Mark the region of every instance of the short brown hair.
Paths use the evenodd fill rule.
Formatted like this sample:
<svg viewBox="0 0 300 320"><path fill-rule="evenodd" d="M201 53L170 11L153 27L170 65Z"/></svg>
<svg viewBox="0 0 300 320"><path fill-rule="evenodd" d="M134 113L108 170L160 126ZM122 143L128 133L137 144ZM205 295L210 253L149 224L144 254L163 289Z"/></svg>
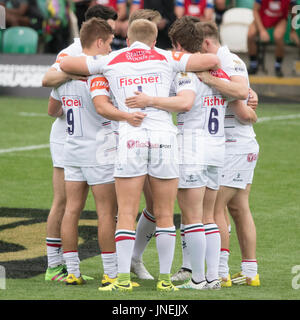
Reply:
<svg viewBox="0 0 300 320"><path fill-rule="evenodd" d="M142 42L150 46L156 40L157 36L157 26L152 22L148 20L144 19L137 19L132 22L129 26L127 35L130 42L131 43L138 41Z"/></svg>
<svg viewBox="0 0 300 320"><path fill-rule="evenodd" d="M206 22L200 22L196 23L196 29L198 32L198 33L202 34L203 39L208 38L215 39L213 40L219 41L219 31L217 26L216 23L208 21L204 21Z"/></svg>
<svg viewBox="0 0 300 320"><path fill-rule="evenodd" d="M202 42L203 40L200 33L198 33L194 25L200 21L197 17L188 16L184 16L181 18L176 20L171 26L168 33L169 36L173 45L176 46L178 43L185 50L191 53L199 52L201 48Z"/></svg>
<svg viewBox="0 0 300 320"><path fill-rule="evenodd" d="M95 18L92 18L87 21L83 22L82 26L80 30L80 39L82 47L83 48L90 48L93 42L96 40L100 38L105 42L113 32L112 28L111 27L105 20L98 18L93 17Z"/></svg>
<svg viewBox="0 0 300 320"><path fill-rule="evenodd" d="M159 23L162 18L161 14L156 10L148 9L137 9L139 10L135 10L131 15L130 13L128 24L130 25L134 20L141 19L145 19L157 24L158 23Z"/></svg>

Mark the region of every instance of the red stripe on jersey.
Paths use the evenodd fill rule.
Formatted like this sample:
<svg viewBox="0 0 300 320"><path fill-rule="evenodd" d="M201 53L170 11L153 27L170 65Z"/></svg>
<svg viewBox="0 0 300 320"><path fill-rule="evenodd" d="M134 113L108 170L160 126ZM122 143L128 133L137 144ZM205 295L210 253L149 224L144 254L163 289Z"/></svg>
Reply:
<svg viewBox="0 0 300 320"><path fill-rule="evenodd" d="M166 57L165 56L160 54L156 51L152 49L148 50L142 49L132 49L132 50L124 52L118 55L112 60L110 61L108 65L112 65L114 64L130 62L133 63L137 63L147 61L151 61L158 60L163 61L163 60L167 61Z"/></svg>
<svg viewBox="0 0 300 320"><path fill-rule="evenodd" d="M230 80L230 77L221 69L217 69L219 70L211 70L209 71L211 74L212 75L215 77L221 78L224 79Z"/></svg>

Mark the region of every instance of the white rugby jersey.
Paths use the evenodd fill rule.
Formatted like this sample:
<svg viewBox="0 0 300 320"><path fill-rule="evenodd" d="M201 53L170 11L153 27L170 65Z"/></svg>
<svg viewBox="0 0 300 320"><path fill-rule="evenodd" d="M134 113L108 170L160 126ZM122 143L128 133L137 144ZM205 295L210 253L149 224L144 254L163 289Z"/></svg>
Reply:
<svg viewBox="0 0 300 320"><path fill-rule="evenodd" d="M65 108L66 118L65 126L67 126L67 135L64 147L64 165L75 166L92 166L99 165L97 158L97 151L103 147L101 155L109 157L111 152L115 151L116 145L111 145L107 148L107 138L111 139L113 133L111 127L111 122L97 113L93 104L92 98L98 95L105 95L109 96L109 92L108 81L101 75L90 76L87 81L81 81L75 80L69 81L52 91L52 97L57 100L61 101L63 107ZM113 163L104 163L108 165Z"/></svg>
<svg viewBox="0 0 300 320"><path fill-rule="evenodd" d="M66 123L65 116L56 119L53 123L51 128L50 137L50 143L56 143L63 144L65 143L66 135ZM76 56L81 54L82 50L81 43L79 38L74 38L74 42L66 48L59 52L54 63L51 67L55 68L58 71L60 71L59 64L62 58L69 55L70 56Z"/></svg>
<svg viewBox="0 0 300 320"><path fill-rule="evenodd" d="M179 144L180 150L181 162L183 163L194 161L195 164L210 165L222 167L224 163L225 147L225 141L224 124L225 112L228 102L217 90L205 84L193 73L178 73L174 81L177 94L183 90L190 90L194 91L196 95L194 105L190 111L178 113L177 118L177 125L181 135ZM230 80L226 73L220 69L216 71L210 71L213 75L225 80Z"/></svg>
<svg viewBox="0 0 300 320"><path fill-rule="evenodd" d="M238 120L233 111L229 106L226 111L225 120L225 137L226 153L231 154L241 154L245 153L258 152L259 147L255 137L256 137L252 124L243 124ZM246 77L249 87L250 87L249 79L247 69L245 63L236 55L231 53L226 46L219 48L217 55L221 62L221 66L223 70L227 73L229 77L236 75Z"/></svg>
<svg viewBox="0 0 300 320"><path fill-rule="evenodd" d="M184 71L190 54L186 54L179 52L172 52L156 48L152 49L145 44L137 41L127 48L111 52L108 56L100 57L87 57L87 64L90 74L94 74L103 73L109 82L110 88L115 98L119 109L126 112L131 112L141 111L147 114L139 128L144 128L152 130L168 131L177 132L176 126L173 123L171 113L166 111L151 107L136 109L128 108L125 104L125 99L134 95L134 91L141 91L151 96L168 97L172 81L177 72ZM119 129L132 130L137 130L126 122L119 122Z"/></svg>

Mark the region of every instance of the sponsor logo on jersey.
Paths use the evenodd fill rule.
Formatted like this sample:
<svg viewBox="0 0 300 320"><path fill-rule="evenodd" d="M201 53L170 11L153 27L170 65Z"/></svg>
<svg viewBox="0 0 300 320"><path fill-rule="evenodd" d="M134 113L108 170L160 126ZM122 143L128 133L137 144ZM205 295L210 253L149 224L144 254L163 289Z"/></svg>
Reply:
<svg viewBox="0 0 300 320"><path fill-rule="evenodd" d="M128 62L133 63L138 63L148 61L153 61L157 60L162 61L164 60L167 61L166 57L163 55L152 49L151 50L139 49L134 49L132 50L123 52L118 55L113 59L110 61L108 65L112 65L120 63L124 63Z"/></svg>
<svg viewBox="0 0 300 320"><path fill-rule="evenodd" d="M68 56L68 54L64 53L62 53L58 55L56 61L56 63L60 63L64 57Z"/></svg>
<svg viewBox="0 0 300 320"><path fill-rule="evenodd" d="M180 61L182 57L184 54L183 52L176 51L172 51L172 56L175 61Z"/></svg>
<svg viewBox="0 0 300 320"><path fill-rule="evenodd" d="M254 153L249 153L247 156L247 161L250 162L256 161L258 157L258 154Z"/></svg>
<svg viewBox="0 0 300 320"><path fill-rule="evenodd" d="M149 141L142 142L137 140L128 140L127 143L127 147L128 149L139 148L162 148L171 149L171 145L169 144L152 143Z"/></svg>
<svg viewBox="0 0 300 320"><path fill-rule="evenodd" d="M185 79L179 79L178 84L179 87L182 86L191 84L192 80L191 82L191 79L187 78Z"/></svg>
<svg viewBox="0 0 300 320"><path fill-rule="evenodd" d="M162 82L161 79L161 75L156 73L151 73L153 74L148 74L136 76L137 75L130 76L126 76L120 77L116 80L118 80L118 88L122 88L130 86L136 86L152 84L158 84Z"/></svg>
<svg viewBox="0 0 300 320"><path fill-rule="evenodd" d="M82 107L82 103L81 96L62 96L62 105L65 107Z"/></svg>
<svg viewBox="0 0 300 320"><path fill-rule="evenodd" d="M109 91L109 84L106 78L104 77L97 77L91 80L91 84L90 91L99 90L105 89L105 90Z"/></svg>
<svg viewBox="0 0 300 320"><path fill-rule="evenodd" d="M212 76L220 78L230 80L230 77L221 69L217 69L219 70L210 70L211 75L214 75Z"/></svg>
<svg viewBox="0 0 300 320"><path fill-rule="evenodd" d="M216 106L224 107L226 103L226 99L221 96L206 96L204 97L203 98L203 107L207 107Z"/></svg>

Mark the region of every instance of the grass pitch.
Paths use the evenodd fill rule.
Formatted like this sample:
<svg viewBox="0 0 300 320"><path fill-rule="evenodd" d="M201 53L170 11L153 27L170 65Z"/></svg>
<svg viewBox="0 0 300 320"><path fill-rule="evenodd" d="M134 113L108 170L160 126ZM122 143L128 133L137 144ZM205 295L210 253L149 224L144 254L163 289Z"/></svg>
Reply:
<svg viewBox="0 0 300 320"><path fill-rule="evenodd" d="M300 284L299 274L292 272L292 268L300 264L300 244L299 240L300 218L300 193L299 189L300 155L299 141L300 135L300 110L298 105L288 104L260 104L257 111L260 120L254 127L260 147L260 155L255 172L250 201L252 211L257 229L257 257L261 284L259 288L235 286L231 288L225 288L217 292L208 291L198 292L181 290L167 295L156 292L155 281L137 281L142 285L131 293L115 294L100 293L97 289L102 275L102 270L96 236L95 204L90 194L80 224L80 252L82 273L92 276L96 279L88 282L85 286L75 287L62 284L45 282L43 273L46 267L46 249L45 245L47 213L51 205L52 197L52 166L49 148L43 145L48 144L50 130L53 119L47 116L47 99L25 99L0 97L1 134L0 139L0 264L6 268L6 276L5 289L0 289L0 300L164 300L168 299L179 300L299 300L300 292L297 288ZM151 274L158 277L158 258L153 238L144 255L144 261ZM230 265L231 274L239 271L241 259L234 226L232 225ZM181 264L180 236L178 232L175 256L172 271L177 271ZM27 146L32 146L31 150L15 150ZM142 198L140 210L145 206ZM180 213L176 203L175 212Z"/></svg>

